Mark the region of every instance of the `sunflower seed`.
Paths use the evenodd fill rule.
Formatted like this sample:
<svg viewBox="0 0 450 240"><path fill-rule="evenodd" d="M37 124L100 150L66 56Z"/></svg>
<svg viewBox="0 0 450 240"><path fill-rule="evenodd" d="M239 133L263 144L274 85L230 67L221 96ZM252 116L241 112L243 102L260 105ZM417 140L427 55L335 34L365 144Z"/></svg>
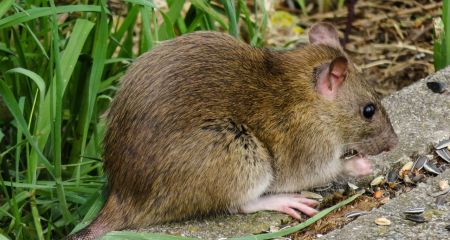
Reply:
<svg viewBox="0 0 450 240"><path fill-rule="evenodd" d="M352 183L349 182L347 183L350 189L355 190L359 189L359 187Z"/></svg>
<svg viewBox="0 0 450 240"><path fill-rule="evenodd" d="M321 186L314 188L314 190L320 192L325 191L330 189L333 185L331 182L330 184L322 186Z"/></svg>
<svg viewBox="0 0 450 240"><path fill-rule="evenodd" d="M446 147L450 146L450 139L445 140L441 141L436 145L435 149L442 149Z"/></svg>
<svg viewBox="0 0 450 240"><path fill-rule="evenodd" d="M321 201L323 200L323 197L319 194L307 191L303 191L299 194L303 197L316 200Z"/></svg>
<svg viewBox="0 0 450 240"><path fill-rule="evenodd" d="M438 175L438 174L442 173L441 172L434 164L430 162L426 162L424 165L425 170L427 170L427 171Z"/></svg>
<svg viewBox="0 0 450 240"><path fill-rule="evenodd" d="M376 186L382 184L384 182L385 178L384 176L379 176L375 178L374 178L370 184L372 186Z"/></svg>
<svg viewBox="0 0 450 240"><path fill-rule="evenodd" d="M430 194L432 197L435 197L446 194L450 192L450 188L447 189L442 191L441 191Z"/></svg>
<svg viewBox="0 0 450 240"><path fill-rule="evenodd" d="M375 221L376 224L382 226L386 226L391 224L391 221L389 219L382 217L378 218Z"/></svg>
<svg viewBox="0 0 450 240"><path fill-rule="evenodd" d="M446 204L448 200L448 193L447 193L436 197L436 199L435 203L437 206L441 206Z"/></svg>
<svg viewBox="0 0 450 240"><path fill-rule="evenodd" d="M450 231L450 225L448 225L444 228L449 231Z"/></svg>
<svg viewBox="0 0 450 240"><path fill-rule="evenodd" d="M411 161L408 162L404 165L403 166L399 172L399 175L402 179L412 168L414 163Z"/></svg>
<svg viewBox="0 0 450 240"><path fill-rule="evenodd" d="M353 218L368 214L368 212L366 211L352 211L347 213L344 215L348 218Z"/></svg>
<svg viewBox="0 0 450 240"><path fill-rule="evenodd" d="M433 92L436 93L442 93L446 91L446 89L447 85L445 83L436 81L431 81L433 82L428 82L426 83L427 87Z"/></svg>
<svg viewBox="0 0 450 240"><path fill-rule="evenodd" d="M419 215L415 214L414 215L408 214L406 216L405 214L405 219L418 223L424 223L425 221L425 217L424 219L423 215Z"/></svg>
<svg viewBox="0 0 450 240"><path fill-rule="evenodd" d="M417 207L419 208L410 208L404 211L403 213L408 214L420 214L424 212L425 210L425 208L421 207Z"/></svg>
<svg viewBox="0 0 450 240"><path fill-rule="evenodd" d="M450 163L450 152L447 148L444 148L436 150L437 155L439 155L442 159L448 163Z"/></svg>
<svg viewBox="0 0 450 240"><path fill-rule="evenodd" d="M386 177L388 183L392 183L396 181L397 181L398 177L398 171L396 170L392 170L389 172L388 173Z"/></svg>
<svg viewBox="0 0 450 240"><path fill-rule="evenodd" d="M425 163L428 162L429 158L426 156L422 155L417 158L417 159L414 163L412 168L415 170L418 170L422 169Z"/></svg>

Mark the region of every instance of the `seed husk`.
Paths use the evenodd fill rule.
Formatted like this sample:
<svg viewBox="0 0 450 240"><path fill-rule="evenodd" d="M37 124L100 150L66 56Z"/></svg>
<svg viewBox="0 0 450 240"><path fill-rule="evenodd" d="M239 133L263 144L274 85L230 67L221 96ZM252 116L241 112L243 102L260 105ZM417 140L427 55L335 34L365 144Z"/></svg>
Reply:
<svg viewBox="0 0 450 240"><path fill-rule="evenodd" d="M423 215L419 214L406 214L405 217L405 219L418 223L424 223L425 221L425 217L424 219Z"/></svg>
<svg viewBox="0 0 450 240"><path fill-rule="evenodd" d="M400 170L399 172L399 176L402 178L411 170L414 163L411 161L408 162L404 165L403 166Z"/></svg>
<svg viewBox="0 0 450 240"><path fill-rule="evenodd" d="M450 146L450 139L445 140L441 141L436 145L435 149L439 150L440 149L446 148L446 147Z"/></svg>
<svg viewBox="0 0 450 240"><path fill-rule="evenodd" d="M307 191L303 191L299 194L303 197L316 200L321 201L323 200L323 197L319 194Z"/></svg>
<svg viewBox="0 0 450 240"><path fill-rule="evenodd" d="M333 185L331 182L330 184L314 188L315 191L320 191L318 192L329 190Z"/></svg>
<svg viewBox="0 0 450 240"><path fill-rule="evenodd" d="M415 176L414 176L411 180L416 183L420 181L425 178L425 175L423 174L419 174Z"/></svg>
<svg viewBox="0 0 450 240"><path fill-rule="evenodd" d="M390 170L392 171L389 171L386 178L388 183L395 183L393 182L397 181L398 177L398 171L394 170Z"/></svg>
<svg viewBox="0 0 450 240"><path fill-rule="evenodd" d="M432 163L428 161L424 165L424 169L431 173L439 175L440 173L441 175L441 171Z"/></svg>
<svg viewBox="0 0 450 240"><path fill-rule="evenodd" d="M416 208L410 208L404 211L405 214L420 214L424 212L425 210L426 209L422 207L418 207Z"/></svg>
<svg viewBox="0 0 450 240"><path fill-rule="evenodd" d="M419 170L422 169L426 162L428 162L429 158L426 156L422 155L417 158L417 159L414 163L412 168L415 170Z"/></svg>
<svg viewBox="0 0 450 240"><path fill-rule="evenodd" d="M447 203L448 199L448 193L447 193L436 197L436 199L435 204L439 206L441 206Z"/></svg>
<svg viewBox="0 0 450 240"><path fill-rule="evenodd" d="M430 196L435 197L446 194L450 192L450 188L442 191L441 191L430 194Z"/></svg>
<svg viewBox="0 0 450 240"><path fill-rule="evenodd" d="M447 148L444 148L436 150L437 155L441 157L442 159L448 163L450 163L450 152Z"/></svg>
<svg viewBox="0 0 450 240"><path fill-rule="evenodd" d="M372 186L376 186L382 184L384 182L385 178L385 177L381 175L377 177L372 180L370 184Z"/></svg>
<svg viewBox="0 0 450 240"><path fill-rule="evenodd" d="M388 219L384 217L380 217L380 218L375 219L375 223L378 225L383 226L387 226L391 224L391 221Z"/></svg>
<svg viewBox="0 0 450 240"><path fill-rule="evenodd" d="M446 189L450 188L448 181L449 180L440 180L439 183L439 187L441 191L448 190Z"/></svg>
<svg viewBox="0 0 450 240"><path fill-rule="evenodd" d="M355 190L359 189L359 187L352 183L349 182L347 183L350 189Z"/></svg>
<svg viewBox="0 0 450 240"><path fill-rule="evenodd" d="M426 82L427 87L433 92L436 93L442 93L446 91L447 85L445 83L437 81Z"/></svg>
<svg viewBox="0 0 450 240"><path fill-rule="evenodd" d="M344 215L348 218L353 218L368 214L368 212L366 211L352 211L347 213Z"/></svg>

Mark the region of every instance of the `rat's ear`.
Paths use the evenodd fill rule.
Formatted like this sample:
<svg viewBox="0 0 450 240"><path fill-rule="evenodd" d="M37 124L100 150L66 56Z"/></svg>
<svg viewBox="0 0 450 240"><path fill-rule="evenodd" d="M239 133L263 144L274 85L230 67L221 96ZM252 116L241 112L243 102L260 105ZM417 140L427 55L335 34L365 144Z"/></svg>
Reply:
<svg viewBox="0 0 450 240"><path fill-rule="evenodd" d="M313 44L322 44L329 45L335 47L341 47L339 39L337 30L336 29L333 25L328 23L323 22L321 23L317 23L312 26L308 33L310 43Z"/></svg>
<svg viewBox="0 0 450 240"><path fill-rule="evenodd" d="M324 97L329 100L333 100L336 98L337 92L341 85L344 81L347 75L348 64L348 60L344 57L341 56L336 58L331 62L329 66L322 69L318 75L316 81L316 85L315 87L317 92Z"/></svg>

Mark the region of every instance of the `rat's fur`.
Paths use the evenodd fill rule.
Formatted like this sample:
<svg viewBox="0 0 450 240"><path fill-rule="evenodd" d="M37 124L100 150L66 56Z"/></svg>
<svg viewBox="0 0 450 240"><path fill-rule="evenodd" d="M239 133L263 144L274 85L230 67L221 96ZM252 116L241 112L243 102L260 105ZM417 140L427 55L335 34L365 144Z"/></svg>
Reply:
<svg viewBox="0 0 450 240"><path fill-rule="evenodd" d="M108 177L109 197L102 211L94 222L72 238L89 239L103 234L107 231L143 227L153 224L174 221L216 213L235 212L244 204L264 194L298 191L328 182L343 171L343 160L339 159L346 149L356 149L360 152L375 154L387 149L396 138L385 112L380 102L366 81L360 77L354 65L349 61L347 77L334 101L328 100L319 95L315 90L316 72L338 57L347 57L340 48L324 44L312 44L300 49L281 51L253 48L225 34L209 32L196 32L165 42L136 60L125 75L108 114L108 126L104 142L104 166ZM371 121L361 116L361 108L372 101L378 110Z"/></svg>

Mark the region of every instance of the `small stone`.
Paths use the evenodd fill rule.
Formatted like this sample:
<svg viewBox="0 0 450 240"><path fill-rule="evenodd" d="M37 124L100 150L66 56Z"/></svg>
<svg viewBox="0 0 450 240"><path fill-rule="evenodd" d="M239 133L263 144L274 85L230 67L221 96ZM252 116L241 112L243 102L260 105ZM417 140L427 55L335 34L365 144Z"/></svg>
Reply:
<svg viewBox="0 0 450 240"><path fill-rule="evenodd" d="M386 226L391 225L391 221L388 219L384 217L379 217L381 218L377 218L375 221L376 224L382 226Z"/></svg>

